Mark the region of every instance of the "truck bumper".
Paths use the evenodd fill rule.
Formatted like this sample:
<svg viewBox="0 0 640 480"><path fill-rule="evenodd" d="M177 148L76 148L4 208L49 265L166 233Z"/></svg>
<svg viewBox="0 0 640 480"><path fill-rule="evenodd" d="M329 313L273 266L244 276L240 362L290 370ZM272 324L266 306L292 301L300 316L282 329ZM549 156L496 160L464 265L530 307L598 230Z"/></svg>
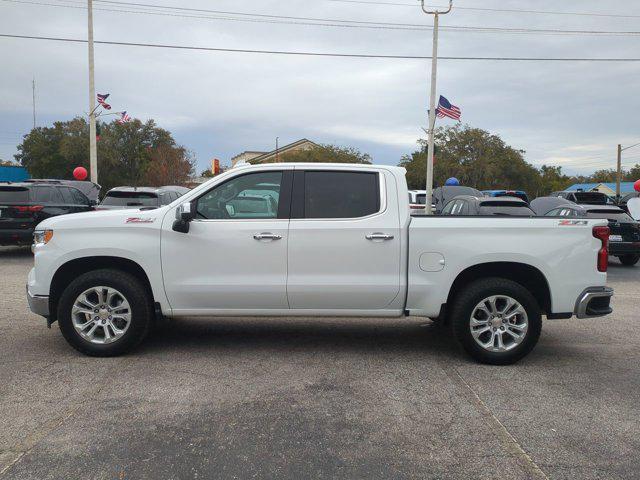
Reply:
<svg viewBox="0 0 640 480"><path fill-rule="evenodd" d="M28 302L30 310L34 313L43 317L48 318L50 314L49 309L49 296L33 295L29 292L28 285L26 289L27 294Z"/></svg>
<svg viewBox="0 0 640 480"><path fill-rule="evenodd" d="M640 242L609 242L609 255L613 256L629 254L640 254Z"/></svg>
<svg viewBox="0 0 640 480"><path fill-rule="evenodd" d="M577 318L589 318L603 316L612 313L612 309L610 306L610 301L613 294L613 289L609 287L589 287L581 293L577 300L574 312Z"/></svg>

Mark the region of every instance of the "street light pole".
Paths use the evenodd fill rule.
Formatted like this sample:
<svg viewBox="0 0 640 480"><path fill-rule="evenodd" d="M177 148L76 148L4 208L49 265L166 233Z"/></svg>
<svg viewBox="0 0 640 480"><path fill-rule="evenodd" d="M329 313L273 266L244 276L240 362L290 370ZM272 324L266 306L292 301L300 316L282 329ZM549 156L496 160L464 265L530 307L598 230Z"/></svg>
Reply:
<svg viewBox="0 0 640 480"><path fill-rule="evenodd" d="M438 35L439 15L449 13L452 9L453 0L449 0L449 6L447 10L440 11L436 10L427 10L425 7L425 1L421 0L422 9L425 13L434 15L432 54L431 75L430 106L429 113L427 167L426 172L426 189L425 212L428 216L432 214L433 178L434 137L435 121L436 116L435 107L437 68Z"/></svg>
<svg viewBox="0 0 640 480"><path fill-rule="evenodd" d="M616 201L619 201L621 197L621 167L622 145L618 143L617 150L617 164L616 187Z"/></svg>
<svg viewBox="0 0 640 480"><path fill-rule="evenodd" d="M93 17L92 0L88 0L88 52L89 74L89 120L90 172L90 178L93 183L97 183L98 179L97 160L96 125L95 104L96 100L94 74L94 52L93 29Z"/></svg>

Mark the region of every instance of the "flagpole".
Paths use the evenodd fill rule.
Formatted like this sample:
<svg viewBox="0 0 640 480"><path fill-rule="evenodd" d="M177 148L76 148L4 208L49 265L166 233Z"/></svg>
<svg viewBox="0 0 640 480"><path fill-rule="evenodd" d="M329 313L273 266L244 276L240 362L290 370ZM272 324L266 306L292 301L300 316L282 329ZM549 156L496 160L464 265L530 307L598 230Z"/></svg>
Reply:
<svg viewBox="0 0 640 480"><path fill-rule="evenodd" d="M449 6L447 10L443 11L425 9L425 5L424 0L421 0L422 9L425 13L434 15L432 54L431 77L430 104L429 114L427 166L426 173L426 188L425 215L432 215L433 179L434 136L435 122L436 116L435 107L437 68L438 35L439 15L451 12L453 0L449 0Z"/></svg>
<svg viewBox="0 0 640 480"><path fill-rule="evenodd" d="M94 74L94 52L93 29L93 17L92 0L88 0L88 51L89 73L89 130L90 162L90 178L93 183L98 183L97 157L96 124L96 114L95 116L96 106L95 104L96 100Z"/></svg>

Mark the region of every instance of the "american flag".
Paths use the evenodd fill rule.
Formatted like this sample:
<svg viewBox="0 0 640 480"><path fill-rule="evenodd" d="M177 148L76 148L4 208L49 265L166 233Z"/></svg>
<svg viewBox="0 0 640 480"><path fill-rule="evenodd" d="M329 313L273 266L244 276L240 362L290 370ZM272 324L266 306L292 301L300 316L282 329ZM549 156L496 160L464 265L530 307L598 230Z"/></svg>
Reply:
<svg viewBox="0 0 640 480"><path fill-rule="evenodd" d="M124 112L120 112L121 117L117 121L122 124L123 124L131 120L131 118L127 113L126 111L122 111Z"/></svg>
<svg viewBox="0 0 640 480"><path fill-rule="evenodd" d="M436 109L436 113L438 118L448 117L459 121L461 117L461 112L460 108L452 104L444 97L440 95L438 107Z"/></svg>
<svg viewBox="0 0 640 480"><path fill-rule="evenodd" d="M111 105L107 104L106 101L110 94L97 94L97 100L100 105L107 110L111 110Z"/></svg>

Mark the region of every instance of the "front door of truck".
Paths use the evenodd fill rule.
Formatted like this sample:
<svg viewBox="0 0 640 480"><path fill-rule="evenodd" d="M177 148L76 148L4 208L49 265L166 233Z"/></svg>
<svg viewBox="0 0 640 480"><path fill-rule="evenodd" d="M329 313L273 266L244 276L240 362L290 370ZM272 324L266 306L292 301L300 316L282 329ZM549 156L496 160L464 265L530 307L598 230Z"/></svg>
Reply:
<svg viewBox="0 0 640 480"><path fill-rule="evenodd" d="M400 291L401 235L397 198L387 198L387 192L396 196L395 183L390 190L389 182L393 182L393 176L386 177L384 170L349 170L345 167L338 167L334 170L314 170L306 167L295 171L289 238L288 271L287 291L290 309L331 310L384 310L396 297Z"/></svg>
<svg viewBox="0 0 640 480"><path fill-rule="evenodd" d="M196 217L190 222L188 234L172 231L173 217L171 213L164 218L161 245L162 268L166 294L174 314L201 314L223 310L236 311L279 309L288 309L286 290L288 231L292 170L283 169L239 174L205 192L193 201Z"/></svg>

